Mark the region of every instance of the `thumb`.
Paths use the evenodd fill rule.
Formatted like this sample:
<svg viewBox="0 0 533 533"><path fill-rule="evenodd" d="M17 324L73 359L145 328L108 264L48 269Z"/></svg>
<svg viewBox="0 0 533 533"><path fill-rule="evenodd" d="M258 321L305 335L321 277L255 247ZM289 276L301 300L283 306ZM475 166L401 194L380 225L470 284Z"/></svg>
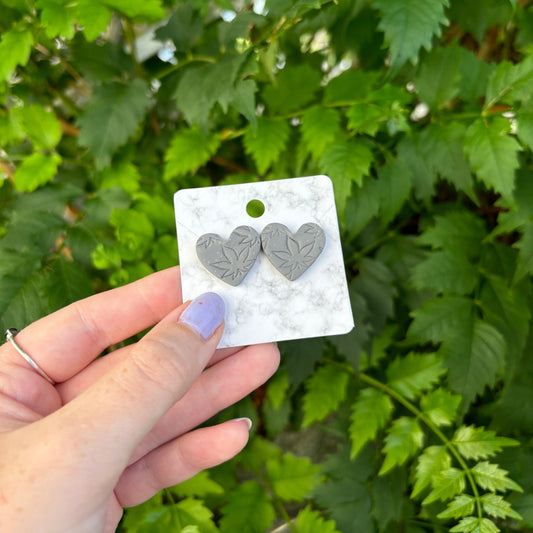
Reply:
<svg viewBox="0 0 533 533"><path fill-rule="evenodd" d="M166 411L187 392L212 356L221 338L225 307L222 298L214 293L205 293L191 302L176 320L176 310L133 347L129 357L114 367L84 393L60 410L62 427L72 427L78 441L83 441L98 448L100 454L105 450L107 459L125 464L136 446ZM71 424L65 418L72 417Z"/></svg>

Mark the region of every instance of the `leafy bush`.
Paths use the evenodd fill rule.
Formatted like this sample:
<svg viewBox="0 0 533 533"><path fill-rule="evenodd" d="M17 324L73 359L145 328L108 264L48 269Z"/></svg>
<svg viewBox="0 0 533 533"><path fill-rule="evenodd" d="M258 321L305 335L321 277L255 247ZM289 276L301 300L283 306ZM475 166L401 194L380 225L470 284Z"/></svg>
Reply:
<svg viewBox="0 0 533 533"><path fill-rule="evenodd" d="M252 416L256 432L246 450L230 463L204 473L126 513L122 531L263 532L286 522L293 532L345 533L450 531L488 533L533 528L533 368L530 331L533 258L533 11L530 0L258 0L254 3L225 0L0 0L0 166L1 170L0 317L3 327L23 325L95 290L120 285L177 262L172 200L175 189L326 173L334 182L356 328L347 336L284 343L282 368L266 387L219 416Z"/></svg>

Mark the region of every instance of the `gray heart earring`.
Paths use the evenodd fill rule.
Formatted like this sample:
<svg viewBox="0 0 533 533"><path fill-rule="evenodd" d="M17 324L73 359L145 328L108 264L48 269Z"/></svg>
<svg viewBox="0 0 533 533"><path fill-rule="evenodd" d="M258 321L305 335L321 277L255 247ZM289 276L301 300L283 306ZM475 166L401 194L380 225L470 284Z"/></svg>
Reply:
<svg viewBox="0 0 533 533"><path fill-rule="evenodd" d="M316 260L320 255L325 246L325 233L319 225L314 223L305 223L293 234L285 225L277 223L271 223L264 228L261 234L261 244L266 256L275 268L289 280L293 281L300 277Z"/></svg>
<svg viewBox="0 0 533 533"><path fill-rule="evenodd" d="M228 240L224 241L219 235L212 233L205 234L199 237L196 243L196 249L197 257L205 268L216 277L232 286L237 286L242 282L254 264L260 249L260 236L251 226L240 226L233 230Z"/></svg>

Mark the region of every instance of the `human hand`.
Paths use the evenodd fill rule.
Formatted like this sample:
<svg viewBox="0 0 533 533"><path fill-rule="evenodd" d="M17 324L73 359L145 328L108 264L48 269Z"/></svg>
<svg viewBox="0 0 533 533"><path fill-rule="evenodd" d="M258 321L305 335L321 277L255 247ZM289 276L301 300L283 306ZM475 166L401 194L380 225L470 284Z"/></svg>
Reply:
<svg viewBox="0 0 533 533"><path fill-rule="evenodd" d="M223 331L223 311L216 296L194 300L183 315L186 305L180 305L179 269L175 267L152 275L129 285L82 300L30 325L17 335L16 341L57 384L52 385L42 377L7 343L0 347L0 532L81 532L114 531L121 517L123 508L140 504L162 489L180 482L237 454L248 441L248 419L230 421L216 426L192 430L199 424L246 395L268 379L275 371L279 362L279 352L273 343L237 349L215 350ZM154 328L137 343L120 348L101 358L95 359L106 347L116 344L154 324Z"/></svg>

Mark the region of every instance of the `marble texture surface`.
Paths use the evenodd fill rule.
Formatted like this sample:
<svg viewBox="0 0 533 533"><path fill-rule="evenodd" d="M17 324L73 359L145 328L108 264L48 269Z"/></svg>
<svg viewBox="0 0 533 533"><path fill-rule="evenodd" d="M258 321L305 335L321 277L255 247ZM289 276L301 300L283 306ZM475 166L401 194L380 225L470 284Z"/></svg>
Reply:
<svg viewBox="0 0 533 533"><path fill-rule="evenodd" d="M219 347L227 347L348 333L354 325L347 287L332 184L327 176L306 177L236 185L180 190L175 194L174 199L184 302L206 292L216 292L224 299L226 306L226 328ZM235 287L228 285L206 271L196 255L196 243L201 234L214 233L227 240L235 227L243 225L252 226L259 234L269 223L282 223L294 233L308 221L320 225L325 234L325 247L315 263L295 281L290 281L278 272L261 251L242 284ZM253 218L246 213L246 205L255 198L265 204L265 212L261 217Z"/></svg>

